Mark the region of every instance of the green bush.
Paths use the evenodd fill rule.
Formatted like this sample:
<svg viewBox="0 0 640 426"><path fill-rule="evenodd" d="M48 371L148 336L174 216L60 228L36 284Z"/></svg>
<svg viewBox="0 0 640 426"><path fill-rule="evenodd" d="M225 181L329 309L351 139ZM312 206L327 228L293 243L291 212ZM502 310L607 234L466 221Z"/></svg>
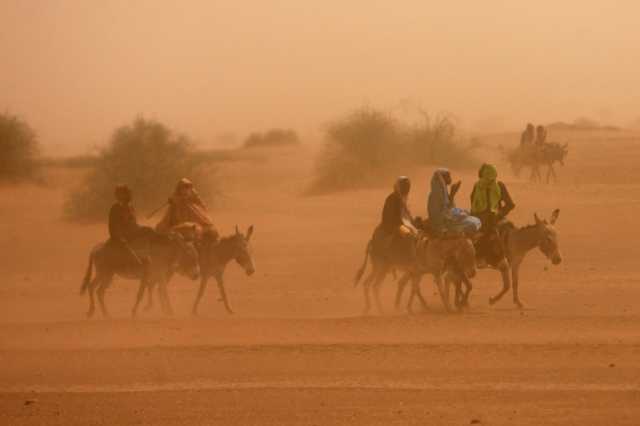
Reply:
<svg viewBox="0 0 640 426"><path fill-rule="evenodd" d="M99 154L93 167L80 187L70 193L65 205L65 216L70 219L79 220L106 219L109 208L114 201L113 188L119 184L126 184L132 189L135 205L141 215L163 204L172 193L176 184L180 178L187 177L192 180L203 198L210 201L216 192L214 170L207 167L194 151L192 144L186 136L176 135L163 124L155 121L139 118L130 125L122 127L116 130L109 143Z"/></svg>
<svg viewBox="0 0 640 426"><path fill-rule="evenodd" d="M262 148L277 147L291 145L296 145L300 143L299 137L295 131L290 129L272 129L264 133L253 133L248 136L243 145L246 148Z"/></svg>
<svg viewBox="0 0 640 426"><path fill-rule="evenodd" d="M0 114L0 181L11 182L16 182L28 180L33 180L39 177L38 172L38 142L35 133L27 123L15 116L4 114Z"/></svg>
<svg viewBox="0 0 640 426"><path fill-rule="evenodd" d="M409 125L398 120L389 114L370 108L362 108L327 126L325 145L316 162L316 175L309 189L310 193L320 193L376 185L386 180L391 173L397 174L400 169L426 165L436 165L462 168L476 166L477 162L469 150L462 147L456 137L456 124L451 118L444 116L431 120L425 113L420 124Z"/></svg>

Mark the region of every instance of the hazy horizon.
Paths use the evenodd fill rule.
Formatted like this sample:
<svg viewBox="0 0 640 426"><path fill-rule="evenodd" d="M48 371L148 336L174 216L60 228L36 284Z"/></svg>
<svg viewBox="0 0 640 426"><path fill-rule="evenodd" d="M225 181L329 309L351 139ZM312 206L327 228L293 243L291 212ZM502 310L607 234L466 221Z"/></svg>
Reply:
<svg viewBox="0 0 640 426"><path fill-rule="evenodd" d="M324 123L364 104L391 110L410 104L420 105L432 113L449 112L460 118L465 129L498 131L520 128L524 122L572 121L581 115L622 126L640 117L640 98L637 89L640 78L640 35L635 22L640 14L640 4L629 1L608 2L544 1L517 4L507 1L427 3L422 1L388 2L377 1L323 2L276 1L262 2L214 1L165 2L155 1L34 1L0 0L0 52L5 59L0 76L0 110L23 116L37 131L45 153L85 152L108 139L113 130L139 115L160 120L210 147L225 134L244 135L271 127L292 127L306 136L316 136Z"/></svg>

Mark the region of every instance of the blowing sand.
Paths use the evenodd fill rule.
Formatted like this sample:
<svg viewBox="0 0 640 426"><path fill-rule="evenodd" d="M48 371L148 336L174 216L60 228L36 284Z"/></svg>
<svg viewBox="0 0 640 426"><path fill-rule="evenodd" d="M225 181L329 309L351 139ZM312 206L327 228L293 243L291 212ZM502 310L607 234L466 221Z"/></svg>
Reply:
<svg viewBox="0 0 640 426"><path fill-rule="evenodd" d="M106 296L114 319L84 319L88 301L77 294L91 245L105 238L106 225L73 225L59 219L65 191L84 173L80 170L51 170L49 187L0 188L0 248L3 282L0 288L0 425L150 424L155 425L231 424L316 425L339 424L520 424L638 424L640 420L640 280L637 218L640 210L640 140L631 134L573 135L567 167L558 169L560 182L552 186L534 185L511 176L504 164L499 167L517 205L512 217L516 224L532 223L534 211L547 218L555 207L562 210L557 225L564 262L555 268L538 251L530 253L521 272L522 311L515 308L509 294L493 307L487 301L501 286L498 273L483 270L474 281L470 313L445 315L429 277L422 281L431 311L415 316L392 312L393 284L389 278L382 291L387 314L362 317L362 289L353 289L352 280L389 187L313 197L300 196L309 181L312 155L303 148L265 152L266 160L230 163L222 168L226 198L214 217L223 234L255 224L253 247L257 272L249 278L233 263L226 272L227 291L236 315L226 315L214 285L208 288L197 319L188 315L198 284L178 277L168 287L177 316L164 319L158 307L135 320L128 319L137 283L117 279ZM414 182L411 202L414 214L424 214L430 169L410 171ZM474 174L461 174L464 181L459 200L467 200Z"/></svg>

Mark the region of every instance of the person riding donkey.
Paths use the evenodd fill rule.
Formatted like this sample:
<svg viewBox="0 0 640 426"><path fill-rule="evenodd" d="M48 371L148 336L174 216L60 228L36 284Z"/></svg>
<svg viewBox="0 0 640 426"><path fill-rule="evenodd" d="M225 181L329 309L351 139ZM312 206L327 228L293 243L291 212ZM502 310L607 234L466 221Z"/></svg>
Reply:
<svg viewBox="0 0 640 426"><path fill-rule="evenodd" d="M442 236L448 234L472 236L481 228L481 221L476 217L470 215L468 211L456 207L454 200L456 194L461 186L460 180L454 184L448 189L452 182L451 174L449 170L445 168L439 168L433 174L431 181L431 190L428 197L427 209L429 221L429 229L431 234L435 236Z"/></svg>
<svg viewBox="0 0 640 426"><path fill-rule="evenodd" d="M107 242L107 246L115 253L120 263L123 268L133 270L137 268L141 268L148 269L148 261L135 253L129 244L135 239L139 237L145 232L152 231L149 228L140 226L137 222L135 211L132 205L132 193L129 187L125 185L118 185L115 189L115 195L116 201L110 209L108 226L110 238Z"/></svg>
<svg viewBox="0 0 640 426"><path fill-rule="evenodd" d="M477 242L478 263L480 267L488 265L495 266L504 259L503 250L495 250L494 244L501 245L499 230L501 224L509 213L514 209L515 205L504 183L497 180L498 173L494 165L484 163L480 168L478 173L479 179L474 186L471 196L471 214L479 218L482 224L481 229L482 235Z"/></svg>
<svg viewBox="0 0 640 426"><path fill-rule="evenodd" d="M407 202L411 186L410 178L401 175L397 179L392 193L388 195L385 201L382 213L381 223L376 229L372 241L372 250L391 258L395 260L403 260L408 263L413 263L416 258L416 238L418 234L418 230L413 223L413 218L409 210Z"/></svg>
<svg viewBox="0 0 640 426"><path fill-rule="evenodd" d="M219 239L219 235L209 214L206 206L195 189L193 184L188 178L183 178L178 183L173 194L168 200L169 208L162 219L155 227L158 232L166 233L177 226L188 222L197 224L200 229L200 235L195 237L206 244L214 243Z"/></svg>

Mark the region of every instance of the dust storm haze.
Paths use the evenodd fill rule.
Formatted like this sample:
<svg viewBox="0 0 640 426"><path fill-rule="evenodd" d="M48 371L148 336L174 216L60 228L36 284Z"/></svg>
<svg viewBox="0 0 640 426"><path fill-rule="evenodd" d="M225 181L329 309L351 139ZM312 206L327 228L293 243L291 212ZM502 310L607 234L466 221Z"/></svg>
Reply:
<svg viewBox="0 0 640 426"><path fill-rule="evenodd" d="M0 1L0 404L0 425L300 425L637 425L640 417L640 268L640 120L640 3L628 1L251 1ZM461 180L456 206L468 209L481 162L494 163L499 182L487 182L486 205L506 188L515 205L494 246L508 251L498 264L504 273L479 267L466 238L421 240L416 250L422 267L434 252L426 249L466 243L465 273L478 266L467 301L447 310L443 289L427 274L417 286L426 302L396 296L401 266L377 287L369 278L376 262L368 245L397 175L412 179L408 205L414 216L426 216L429 196L443 194L440 166L449 167L453 182ZM116 183L131 185L139 224L154 227L167 212L167 200L184 176L192 181L205 202L195 209L203 219L208 215L223 238L192 243L172 234L145 233L162 242L166 271L178 269L167 284L164 274L150 290L123 272L111 277L103 253L127 246L110 242L107 223ZM526 140L521 133L525 123L547 124L548 140ZM194 279L199 261L213 263L210 280ZM190 135L203 149L195 149L164 126ZM410 122L419 106L436 119ZM354 287L354 277L365 261L364 280ZM483 229L475 237L497 236ZM139 295L145 298L133 316Z"/></svg>
<svg viewBox="0 0 640 426"><path fill-rule="evenodd" d="M3 0L0 7L0 48L3 58L0 76L0 108L25 117L37 130L46 153L84 153L105 140L114 128L141 114L162 120L211 147L225 134L242 135L268 127L293 127L308 139L317 137L324 122L364 103L391 110L408 101L434 113L445 111L456 115L467 130L514 130L526 121L572 120L583 115L622 126L640 117L640 98L638 90L640 32L636 21L640 7L635 1L428 2L340 1L305 2L295 1L31 1Z"/></svg>

